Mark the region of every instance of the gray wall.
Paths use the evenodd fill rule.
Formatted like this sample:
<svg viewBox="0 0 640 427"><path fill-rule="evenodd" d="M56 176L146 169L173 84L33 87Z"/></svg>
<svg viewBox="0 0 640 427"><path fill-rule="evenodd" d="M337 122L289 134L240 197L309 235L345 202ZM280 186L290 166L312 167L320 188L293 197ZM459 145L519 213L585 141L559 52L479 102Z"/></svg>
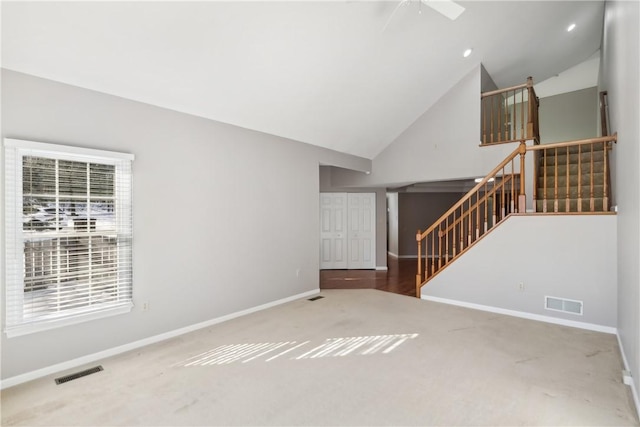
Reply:
<svg viewBox="0 0 640 427"><path fill-rule="evenodd" d="M640 390L640 269L640 172L640 138L639 125L640 109L638 97L640 92L639 39L640 6L638 2L608 1L605 5L604 31L601 61L600 90L608 90L611 133L618 132L618 142L613 151L615 163L616 201L618 208L617 246L618 296L618 330L624 353L629 364L636 390Z"/></svg>
<svg viewBox="0 0 640 427"><path fill-rule="evenodd" d="M366 186L393 187L420 182L440 181L484 176L518 146L513 144L503 144L479 148L480 140L480 100L482 80L481 66L480 65L461 80L374 159L371 174L367 175L339 169L333 176L333 185L348 186Z"/></svg>
<svg viewBox="0 0 640 427"><path fill-rule="evenodd" d="M122 345L319 288L319 163L367 171L371 166L368 160L116 97L4 70L2 74L2 136L6 137L133 153L136 157L134 164L134 310L128 314L9 339L3 332L1 340L2 378L7 378ZM140 308L142 301L149 302L150 311L142 312Z"/></svg>
<svg viewBox="0 0 640 427"><path fill-rule="evenodd" d="M595 87L556 95L540 99L539 115L540 135L541 143L548 143L590 138L598 136L597 131L599 114L598 107L598 91Z"/></svg>
<svg viewBox="0 0 640 427"><path fill-rule="evenodd" d="M481 78L481 91L482 93L490 91L497 90L498 88L489 73L488 73L483 65L480 66Z"/></svg>
<svg viewBox="0 0 640 427"><path fill-rule="evenodd" d="M416 233L419 228L422 232L433 224L442 215L457 202L458 202L465 193L398 193L399 228L399 256L417 257L417 250ZM426 249L430 252L430 247Z"/></svg>
<svg viewBox="0 0 640 427"><path fill-rule="evenodd" d="M616 278L616 216L563 216L512 216L481 240L459 259L432 279L422 290L422 296L432 296L504 309L588 323L615 328L617 321L616 311L617 301ZM584 301L584 316L544 310L544 296L549 296ZM524 290L520 290L519 282L524 282Z"/></svg>
<svg viewBox="0 0 640 427"><path fill-rule="evenodd" d="M363 193L376 193L376 267L387 267L387 242L387 224L386 193L386 189L382 188L360 188L334 187L331 182L332 171L336 168L329 166L320 166L320 192L340 192Z"/></svg>
<svg viewBox="0 0 640 427"><path fill-rule="evenodd" d="M394 193L387 193L387 204L388 212L387 216L388 220L388 252L394 256L399 256L399 227L398 220L399 222L398 201L398 193L392 192Z"/></svg>

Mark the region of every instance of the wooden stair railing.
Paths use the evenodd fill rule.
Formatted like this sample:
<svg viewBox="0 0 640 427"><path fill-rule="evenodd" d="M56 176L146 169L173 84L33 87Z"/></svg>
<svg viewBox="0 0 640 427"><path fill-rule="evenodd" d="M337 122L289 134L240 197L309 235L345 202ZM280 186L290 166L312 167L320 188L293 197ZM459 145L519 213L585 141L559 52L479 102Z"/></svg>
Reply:
<svg viewBox="0 0 640 427"><path fill-rule="evenodd" d="M516 142L524 140L533 140L539 144L539 133L538 116L539 100L535 93L532 77L528 77L527 82L523 84L507 88L482 93L481 97L482 145L487 145L499 143Z"/></svg>
<svg viewBox="0 0 640 427"><path fill-rule="evenodd" d="M420 298L420 288L464 253L509 215L526 212L525 181L525 156L527 151L535 152L533 199L535 213L564 213L569 212L586 213L607 212L610 207L610 193L608 155L612 142L617 142L617 135L604 137L540 145L527 146L523 140L519 146L452 207L426 230L417 232L417 255L416 296Z"/></svg>
<svg viewBox="0 0 640 427"><path fill-rule="evenodd" d="M486 176L471 190L424 232L418 231L416 237L418 244L418 271L416 277L416 290L419 298L419 288L467 250L497 224L510 214L516 212L525 212L524 185L524 156L526 152L526 144L522 141L519 146ZM422 261L423 257L423 245L424 247L424 266ZM515 161L519 155L520 161Z"/></svg>
<svg viewBox="0 0 640 427"><path fill-rule="evenodd" d="M544 213L551 212L555 213L582 212L608 212L611 206L610 193L610 179L609 152L612 143L617 141L617 135L595 138L526 147L528 151L535 151L535 158L533 196L535 211Z"/></svg>

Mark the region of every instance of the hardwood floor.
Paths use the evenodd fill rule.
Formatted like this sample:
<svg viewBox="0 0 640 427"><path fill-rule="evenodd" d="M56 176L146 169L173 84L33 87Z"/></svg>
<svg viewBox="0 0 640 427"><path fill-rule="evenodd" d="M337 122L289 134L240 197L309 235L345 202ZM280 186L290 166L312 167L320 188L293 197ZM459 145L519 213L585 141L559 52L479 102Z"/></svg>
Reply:
<svg viewBox="0 0 640 427"><path fill-rule="evenodd" d="M320 289L375 289L415 297L415 280L417 268L417 259L399 259L392 257L388 257L388 271L362 270L320 270Z"/></svg>

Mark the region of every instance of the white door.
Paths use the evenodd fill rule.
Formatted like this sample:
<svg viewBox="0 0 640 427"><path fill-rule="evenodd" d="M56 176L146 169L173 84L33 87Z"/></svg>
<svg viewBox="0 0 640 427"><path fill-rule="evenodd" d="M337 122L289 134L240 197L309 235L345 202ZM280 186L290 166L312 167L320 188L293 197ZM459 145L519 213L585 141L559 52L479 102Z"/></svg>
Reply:
<svg viewBox="0 0 640 427"><path fill-rule="evenodd" d="M320 269L375 269L375 193L320 193Z"/></svg>
<svg viewBox="0 0 640 427"><path fill-rule="evenodd" d="M348 268L353 269L371 269L375 268L375 193L348 193L348 252L349 250Z"/></svg>
<svg viewBox="0 0 640 427"><path fill-rule="evenodd" d="M346 193L320 193L320 269L344 269L348 268L347 263L348 258L347 239L347 197Z"/></svg>

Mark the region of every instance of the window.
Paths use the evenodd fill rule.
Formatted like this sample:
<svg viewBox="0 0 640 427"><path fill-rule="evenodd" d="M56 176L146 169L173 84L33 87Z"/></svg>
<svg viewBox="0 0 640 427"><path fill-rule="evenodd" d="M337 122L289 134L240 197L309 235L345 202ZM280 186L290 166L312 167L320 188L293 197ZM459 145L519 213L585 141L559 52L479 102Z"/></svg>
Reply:
<svg viewBox="0 0 640 427"><path fill-rule="evenodd" d="M132 196L131 171L132 155L25 141L5 139L5 178L6 330L7 336L14 336L129 311L132 306L132 219L131 208Z"/></svg>

